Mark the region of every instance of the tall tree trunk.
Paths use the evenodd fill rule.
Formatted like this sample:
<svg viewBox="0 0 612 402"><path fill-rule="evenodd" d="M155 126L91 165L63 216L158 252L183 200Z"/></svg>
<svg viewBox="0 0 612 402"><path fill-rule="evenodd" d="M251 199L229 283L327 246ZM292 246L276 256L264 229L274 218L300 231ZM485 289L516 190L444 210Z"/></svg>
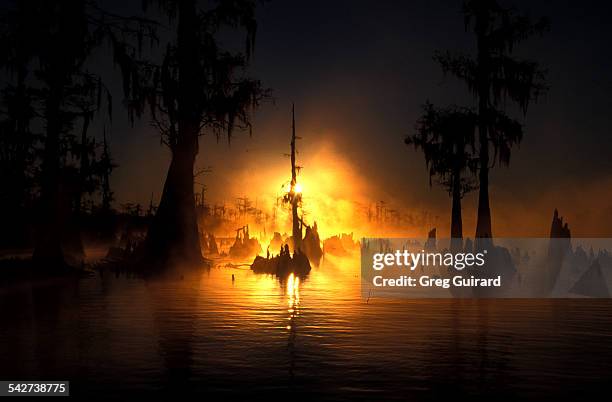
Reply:
<svg viewBox="0 0 612 402"><path fill-rule="evenodd" d="M453 177L452 200L451 234L451 251L456 252L460 251L463 247L462 223L461 202L461 189L460 174L456 172Z"/></svg>
<svg viewBox="0 0 612 402"><path fill-rule="evenodd" d="M482 10L477 16L476 25L478 52L478 71L477 75L478 83L478 96L479 100L478 119L479 143L480 148L479 155L479 191L477 221L475 238L492 238L491 216L489 202L489 148L488 127L489 91L490 87L489 76L489 47L487 37L487 33L489 21L489 14L488 10Z"/></svg>
<svg viewBox="0 0 612 402"><path fill-rule="evenodd" d="M25 80L27 75L27 71L24 62L20 62L19 66L17 92L17 99L16 134L17 136L16 141L18 145L17 151L15 156L17 160L14 179L17 184L14 189L16 193L8 196L15 196L16 201L15 205L19 208L23 206L26 198L26 183L27 157L32 141L27 129L29 121L28 113L29 105L27 98Z"/></svg>
<svg viewBox="0 0 612 402"><path fill-rule="evenodd" d="M0 199L0 218L6 226L1 235L3 244L13 245L17 247L23 246L27 241L27 223L30 217L27 213L28 189L27 177L28 157L33 141L28 131L29 118L28 114L29 104L27 97L25 82L27 71L23 62L19 62L15 100L14 112L9 114L9 118L13 118L14 130L6 140L6 149L2 149L2 169L6 169L0 175L3 182L2 195Z"/></svg>
<svg viewBox="0 0 612 402"><path fill-rule="evenodd" d="M170 262L179 262L198 263L203 260L200 246L195 207L193 170L198 150L198 139L202 100L200 94L202 82L199 75L198 52L197 42L199 37L196 32L198 24L195 0L180 0L179 7L177 44L179 77L178 112L178 131L176 142L172 148L172 158L168 172L158 210L147 235L146 246L147 257L161 263Z"/></svg>
<svg viewBox="0 0 612 402"><path fill-rule="evenodd" d="M49 95L46 101L45 113L46 123L46 134L42 174L41 199L39 225L33 257L34 262L38 265L44 265L50 268L62 267L65 263L62 247L62 239L63 235L62 224L66 216L62 198L60 171L60 151L59 147L61 128L60 111L61 85L49 87Z"/></svg>
<svg viewBox="0 0 612 402"><path fill-rule="evenodd" d="M489 166L488 168L489 158L488 141L486 133L486 128L481 128L478 129L483 131L485 134L480 136L480 143L481 141L479 156L480 160L479 181L479 187L478 208L477 217L476 238L492 238L492 231L490 207L489 202Z"/></svg>
<svg viewBox="0 0 612 402"><path fill-rule="evenodd" d="M187 262L198 262L202 261L196 218L195 203L193 189L193 168L196 154L187 150L178 150L173 153L159 206L148 233L146 244L147 257L161 263L186 261Z"/></svg>
<svg viewBox="0 0 612 402"><path fill-rule="evenodd" d="M86 190L86 185L89 168L90 170L87 148L87 134L90 121L89 115L85 112L81 135L81 147L79 157L80 161L79 172L79 177L77 185L74 189L75 193L71 194L74 204L74 209L64 226L64 237L62 243L64 254L68 262L76 263L83 260L85 256L85 248L82 240L81 229L83 221L83 216L82 205L83 195Z"/></svg>
<svg viewBox="0 0 612 402"><path fill-rule="evenodd" d="M110 181L109 177L112 167L109 154L107 138L105 129L104 128L103 137L103 152L102 159L103 167L102 190L102 210L104 214L108 214L110 212L111 200Z"/></svg>
<svg viewBox="0 0 612 402"><path fill-rule="evenodd" d="M294 253L301 249L302 237L302 230L298 215L298 208L299 196L297 193L295 188L297 183L296 162L296 141L295 118L294 105L292 105L292 128L291 151L291 172L292 176L290 190L293 194L291 202L292 206L292 232Z"/></svg>

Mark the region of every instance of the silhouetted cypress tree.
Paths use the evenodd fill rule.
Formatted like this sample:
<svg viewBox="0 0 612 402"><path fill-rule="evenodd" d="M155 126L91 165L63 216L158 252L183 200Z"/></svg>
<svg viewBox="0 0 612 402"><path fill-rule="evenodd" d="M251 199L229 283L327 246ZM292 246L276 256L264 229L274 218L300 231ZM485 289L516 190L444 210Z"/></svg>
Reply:
<svg viewBox="0 0 612 402"><path fill-rule="evenodd" d="M230 138L235 127L250 129L250 111L265 94L259 82L241 75L253 50L256 27L255 14L255 2L246 0L227 0L204 2L207 6L199 6L195 0L150 2L158 4L161 12L168 16L173 24L174 36L166 48L160 65L145 63L134 67L134 77L140 76L141 81L129 80L124 83L135 115L142 113L145 104L150 107L154 124L159 129L163 143L171 150L171 160L157 212L149 229L146 242L146 249L149 259L162 262L172 259L194 262L202 261L197 225L194 192L194 166L199 146L199 136L208 132L218 136L224 133ZM220 47L218 37L220 30L228 27L243 32L246 39L245 54L227 51Z"/></svg>
<svg viewBox="0 0 612 402"><path fill-rule="evenodd" d="M7 5L3 10L2 29L2 41L11 40L8 52L4 52L0 57L3 66L19 65L17 83L25 80L31 107L37 107L35 114L43 130L40 170L40 193L37 236L33 259L45 267L60 267L65 265L62 241L66 240L66 227L73 227L68 224L76 197L69 190L78 192L87 191L83 177L89 170L87 155L92 144L87 138L87 129L94 114L102 110L102 95L106 94L107 104L106 110L111 113L111 99L100 78L88 70L87 62L94 49L109 39L114 48L124 43L126 36L152 36L147 21L129 19L109 14L98 7L95 2L87 0L31 0L14 2L13 8ZM68 178L74 168L66 167L71 156L80 162L82 174L76 174L79 184L71 187ZM80 146L73 131L78 126L82 127ZM29 113L27 106L19 106L20 112ZM78 232L70 238L81 243ZM5 17L12 15L13 19Z"/></svg>
<svg viewBox="0 0 612 402"><path fill-rule="evenodd" d="M475 143L475 134L477 123L477 116L471 109L456 107L438 109L428 102L423 108L423 114L417 123L416 132L405 139L406 144L411 145L423 152L426 164L429 170L430 186L434 177L441 186L445 187L452 199L451 228L451 248L456 251L460 248L463 236L461 208L461 200L464 194L476 188L473 175L475 171L477 162Z"/></svg>
<svg viewBox="0 0 612 402"><path fill-rule="evenodd" d="M476 234L477 238L487 238L492 236L492 230L489 200L489 171L491 162L498 162L505 165L509 164L512 147L521 141L523 133L523 127L518 121L508 116L503 110L507 100L517 103L525 114L530 102L537 99L547 89L544 83L545 73L536 62L529 60L521 60L512 56L515 46L533 35L543 33L548 27L548 20L542 19L534 23L528 17L518 14L514 8L504 8L494 0L466 0L463 9L467 31L471 32L475 35L477 50L475 57L469 55L445 53L436 56L444 71L451 73L467 84L469 89L478 101L479 188L478 210ZM490 156L490 149L495 153L492 159Z"/></svg>
<svg viewBox="0 0 612 402"><path fill-rule="evenodd" d="M32 26L26 23L24 16L29 13L28 2L20 2L13 8L2 9L0 19L0 48L4 50L0 56L0 67L3 71L6 84L1 90L0 99L0 219L3 223L0 235L0 241L3 245L22 246L28 239L25 221L30 221L27 209L31 208L34 189L34 175L36 156L36 145L39 138L38 134L32 131L31 124L35 117L34 100L28 83L31 73L28 67L35 51L35 45L28 34Z"/></svg>

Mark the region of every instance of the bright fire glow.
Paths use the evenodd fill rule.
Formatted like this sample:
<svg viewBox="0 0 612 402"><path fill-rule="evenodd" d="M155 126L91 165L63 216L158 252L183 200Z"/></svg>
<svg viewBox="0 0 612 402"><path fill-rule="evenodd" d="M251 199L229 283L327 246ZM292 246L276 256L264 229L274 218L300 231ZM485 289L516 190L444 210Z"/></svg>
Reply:
<svg viewBox="0 0 612 402"><path fill-rule="evenodd" d="M302 195L299 213L310 226L316 221L321 239L344 233L353 233L353 238L358 240L360 236L397 235L395 227L388 229L375 221L367 219L367 212L375 213L375 204L378 200L387 199L391 205L394 201L366 181L364 175L355 168L333 145L323 144L318 148L304 151L300 164L303 168L299 173L298 180L294 187L294 191ZM252 234L263 234L265 225L265 235L268 241L276 230L284 235L292 232L291 211L288 205L279 201L285 195L291 192L291 184L287 181L291 173L286 158L276 158L265 162L251 165L234 177L228 194L237 197L250 196L255 206L265 212L266 216L257 225L254 221L249 221ZM409 235L403 231L411 228L401 227L402 235ZM253 189L250 195L245 189Z"/></svg>

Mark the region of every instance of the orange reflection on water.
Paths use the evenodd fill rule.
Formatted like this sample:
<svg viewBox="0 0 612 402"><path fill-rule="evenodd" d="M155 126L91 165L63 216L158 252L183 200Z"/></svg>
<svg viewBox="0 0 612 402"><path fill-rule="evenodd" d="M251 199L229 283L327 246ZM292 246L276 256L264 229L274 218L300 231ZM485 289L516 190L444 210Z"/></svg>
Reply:
<svg viewBox="0 0 612 402"><path fill-rule="evenodd" d="M254 339L266 336L273 332L293 333L299 329L301 323L310 312L333 315L336 323L353 323L362 313L359 270L359 252L343 257L326 255L319 267L314 267L308 275L303 278L291 273L282 279L272 275L255 274L248 267L235 265L228 266L226 260L218 261L216 266L202 273L197 283L189 284L179 280L181 287L172 289L173 297L178 298L185 292L195 292L199 296L197 317L208 320L214 320L219 326L236 332L247 333ZM321 330L328 327L325 323L317 320L308 322L308 330ZM169 299L168 304L179 304Z"/></svg>
<svg viewBox="0 0 612 402"><path fill-rule="evenodd" d="M300 279L293 273L291 273L288 278L287 281L286 293L289 298L289 306L299 303L299 289Z"/></svg>
<svg viewBox="0 0 612 402"><path fill-rule="evenodd" d="M286 286L286 291L288 307L289 318L290 324L286 327L289 331L292 327L293 319L299 315L299 306L300 296L299 294L300 278L293 273L291 273L287 279Z"/></svg>

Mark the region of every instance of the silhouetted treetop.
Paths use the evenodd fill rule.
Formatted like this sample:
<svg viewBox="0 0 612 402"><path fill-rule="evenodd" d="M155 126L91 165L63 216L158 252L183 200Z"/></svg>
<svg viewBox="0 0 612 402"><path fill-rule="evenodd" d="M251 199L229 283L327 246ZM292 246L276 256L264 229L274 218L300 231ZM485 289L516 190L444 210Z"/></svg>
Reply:
<svg viewBox="0 0 612 402"><path fill-rule="evenodd" d="M526 15L520 15L515 8L504 8L493 0L470 0L464 2L465 30L474 32L478 39L478 58L466 54L453 52L439 52L433 58L440 63L445 72L451 73L466 83L473 94L477 95L480 83L484 79L490 82L489 97L493 105L497 105L507 97L518 104L525 114L530 102L545 94L548 88L545 82L546 71L540 68L537 62L519 59L511 56L516 45L532 36L542 34L549 29L549 21L544 17L534 22Z"/></svg>
<svg viewBox="0 0 612 402"><path fill-rule="evenodd" d="M253 52L257 25L255 18L255 1L235 0L205 1L206 7L197 8L194 16L185 14L181 20L176 18L181 6L180 1L146 1L147 8L154 5L169 18L171 24L177 23L176 37L168 42L160 64L144 60L134 64L133 59L122 54L115 54L117 59L127 61L119 63L126 69L124 87L130 109L135 116L141 116L145 105L149 108L155 127L159 129L162 142L173 149L180 138L178 123L180 119L199 120L199 134L210 132L219 137L226 133L230 141L234 127L251 130L250 113L268 94L259 81L250 78L244 73ZM218 37L224 28L236 29L244 35L244 52L227 51L220 44ZM180 106L180 97L190 98L190 107ZM189 82L180 79L181 65L185 76L189 75ZM184 33L181 27L188 25L196 28ZM189 53L181 53L181 46L189 47ZM194 63L184 64L185 58L194 59ZM185 65L195 66L188 72L183 69ZM180 35L190 35L184 40L177 40ZM187 18L194 18L193 22L187 22Z"/></svg>
<svg viewBox="0 0 612 402"><path fill-rule="evenodd" d="M415 150L420 149L423 153L430 178L430 185L432 185L432 179L436 177L439 184L445 187L450 194L455 180L461 180L461 194L468 192L476 188L473 176L463 177L462 174L467 171L473 174L476 170L477 164L475 141L475 134L478 120L476 112L469 108L454 106L443 108L437 108L428 101L423 107L423 113L417 122L415 133L405 137L405 144L414 146Z"/></svg>

